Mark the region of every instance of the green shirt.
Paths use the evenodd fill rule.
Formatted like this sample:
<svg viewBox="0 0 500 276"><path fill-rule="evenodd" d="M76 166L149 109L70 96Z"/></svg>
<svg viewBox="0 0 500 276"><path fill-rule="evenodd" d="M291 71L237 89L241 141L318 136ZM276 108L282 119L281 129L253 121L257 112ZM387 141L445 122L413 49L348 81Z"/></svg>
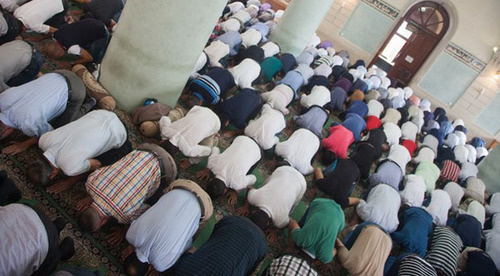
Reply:
<svg viewBox="0 0 500 276"><path fill-rule="evenodd" d="M278 58L274 57L270 57L261 62L261 75L262 79L266 82L272 81L275 74L279 72L282 68L282 64L280 60Z"/></svg>
<svg viewBox="0 0 500 276"><path fill-rule="evenodd" d="M296 245L300 246L318 258L325 264L331 262L333 259L333 252L335 240L339 231L343 229L345 225L345 219L343 211L339 204L330 199L321 198L317 198L309 205L308 214L303 227L292 232L292 237Z"/></svg>

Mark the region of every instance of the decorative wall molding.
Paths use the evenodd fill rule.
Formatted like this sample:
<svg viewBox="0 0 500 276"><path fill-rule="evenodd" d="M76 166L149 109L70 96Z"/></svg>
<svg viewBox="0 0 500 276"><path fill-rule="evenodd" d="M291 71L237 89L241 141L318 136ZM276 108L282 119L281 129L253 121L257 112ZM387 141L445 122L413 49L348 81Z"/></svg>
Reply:
<svg viewBox="0 0 500 276"><path fill-rule="evenodd" d="M474 56L473 55L462 48L450 42L446 47L445 50L446 53L463 63L474 70L479 73L480 72L485 68L487 64Z"/></svg>
<svg viewBox="0 0 500 276"><path fill-rule="evenodd" d="M399 10L390 5L384 1L380 0L363 0L361 1L376 9L388 17L394 20L397 18L400 12Z"/></svg>

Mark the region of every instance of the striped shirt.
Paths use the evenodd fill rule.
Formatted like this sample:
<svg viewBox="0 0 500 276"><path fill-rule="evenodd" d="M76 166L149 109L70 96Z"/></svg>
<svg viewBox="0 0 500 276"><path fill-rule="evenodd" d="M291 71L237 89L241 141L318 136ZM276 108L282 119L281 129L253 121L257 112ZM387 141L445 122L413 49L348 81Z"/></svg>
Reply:
<svg viewBox="0 0 500 276"><path fill-rule="evenodd" d="M460 171L460 167L457 164L450 160L445 160L442 167L441 171L440 178L443 182L448 181L457 182Z"/></svg>
<svg viewBox="0 0 500 276"><path fill-rule="evenodd" d="M438 271L442 271L441 275L445 275L454 276L456 273L458 255L463 246L462 240L460 238L452 229L445 227L439 227L439 226L435 228L433 237L432 238L430 250L426 253L425 260L428 262Z"/></svg>
<svg viewBox="0 0 500 276"><path fill-rule="evenodd" d="M127 224L134 220L140 214L143 209L143 202L156 191L160 183L161 172L160 171L160 165L156 156L152 153L138 150L135 150L130 153L112 165L100 169L92 173L88 178L86 185L86 189L94 201L93 204L98 210L107 215L116 218L118 222Z"/></svg>
<svg viewBox="0 0 500 276"><path fill-rule="evenodd" d="M401 261L398 272L398 276L437 276L435 269L425 260L416 255L410 255L403 258Z"/></svg>
<svg viewBox="0 0 500 276"><path fill-rule="evenodd" d="M303 259L290 255L285 255L273 260L268 269L266 275L271 276L299 275L308 276L316 276L320 274L316 271Z"/></svg>

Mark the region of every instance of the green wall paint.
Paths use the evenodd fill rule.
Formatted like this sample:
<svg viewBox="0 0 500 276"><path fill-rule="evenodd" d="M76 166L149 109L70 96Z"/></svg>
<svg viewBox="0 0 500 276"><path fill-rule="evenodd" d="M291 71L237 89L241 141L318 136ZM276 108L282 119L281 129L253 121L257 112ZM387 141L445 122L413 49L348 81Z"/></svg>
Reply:
<svg viewBox="0 0 500 276"><path fill-rule="evenodd" d="M479 116L477 117L475 122L480 126L494 136L500 129L500 94L497 94L495 98L491 101L487 107L483 109Z"/></svg>
<svg viewBox="0 0 500 276"><path fill-rule="evenodd" d="M500 172L499 168L500 160L500 146L498 146L490 152L488 156L481 161L478 166L479 169L478 178L482 180L485 184L489 193L500 192Z"/></svg>

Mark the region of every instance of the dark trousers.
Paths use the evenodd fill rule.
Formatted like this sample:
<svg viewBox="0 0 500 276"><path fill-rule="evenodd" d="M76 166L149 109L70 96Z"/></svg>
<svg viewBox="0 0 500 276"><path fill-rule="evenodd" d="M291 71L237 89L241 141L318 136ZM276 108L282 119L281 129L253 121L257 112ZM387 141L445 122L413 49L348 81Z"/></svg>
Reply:
<svg viewBox="0 0 500 276"><path fill-rule="evenodd" d="M127 139L123 145L118 148L114 149L112 149L94 158L97 159L102 165L103 166L108 166L114 163L129 153L133 150L131 142Z"/></svg>
<svg viewBox="0 0 500 276"><path fill-rule="evenodd" d="M7 42L14 40L16 36L20 34L22 30L22 23L13 16L5 11L0 10L0 16L3 16L7 23L8 29L6 34L0 37L0 45L1 45Z"/></svg>
<svg viewBox="0 0 500 276"><path fill-rule="evenodd" d="M34 207L30 206L38 215L44 225L47 232L49 247L47 255L44 261L41 265L38 270L33 273L33 275L48 275L55 270L57 263L61 257L61 253L59 249L59 231L57 228L47 215L46 215L40 210Z"/></svg>
<svg viewBox="0 0 500 276"><path fill-rule="evenodd" d="M62 0L63 6L64 7L63 11L57 14L56 14L44 23L45 24L51 26L55 28L59 28L61 25L65 24L65 19L64 17L66 16L68 9L69 11L69 6L66 0Z"/></svg>
<svg viewBox="0 0 500 276"><path fill-rule="evenodd" d="M89 103L84 103L86 96L86 89L81 79L77 75L72 72L65 70L58 70L53 72L55 72L60 74L64 76L68 84L68 100L65 111L59 116L50 122L54 129L60 127L69 123L76 120L84 115L89 112L92 107Z"/></svg>
<svg viewBox="0 0 500 276"><path fill-rule="evenodd" d="M40 71L40 69L43 63L43 58L41 54L37 50L33 48L32 56L30 64L18 75L9 80L7 83L8 86L13 87L22 85L35 79L35 78Z"/></svg>

